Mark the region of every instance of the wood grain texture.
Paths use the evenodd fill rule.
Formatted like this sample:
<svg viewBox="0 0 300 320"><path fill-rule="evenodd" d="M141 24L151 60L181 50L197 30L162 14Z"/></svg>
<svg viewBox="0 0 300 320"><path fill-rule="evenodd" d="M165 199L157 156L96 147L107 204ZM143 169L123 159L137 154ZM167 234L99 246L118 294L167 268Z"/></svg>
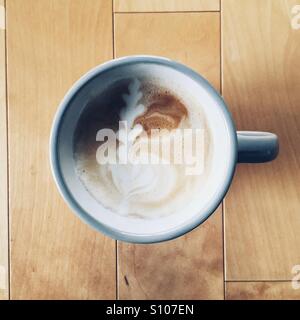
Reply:
<svg viewBox="0 0 300 320"><path fill-rule="evenodd" d="M10 180L10 196L9 200L11 220L11 298L16 299L115 299L115 242L94 231L77 218L68 208L58 193L51 175L49 165L48 144L51 125L58 104L72 83L90 68L104 61L112 58L112 1L84 0L9 0L7 6L8 89L9 116Z"/></svg>
<svg viewBox="0 0 300 320"><path fill-rule="evenodd" d="M292 276L291 270L293 266L300 263L300 147L300 31L291 29L291 9L298 1L246 0L242 1L226 0L222 2L223 66L223 94L232 112L239 130L263 130L277 133L280 141L280 155L274 162L266 164L250 165L239 165L233 183L225 202L226 248L226 280L290 280Z"/></svg>
<svg viewBox="0 0 300 320"><path fill-rule="evenodd" d="M185 11L216 11L220 9L219 4L220 0L114 0L114 12L150 12Z"/></svg>
<svg viewBox="0 0 300 320"><path fill-rule="evenodd" d="M226 299L229 300L300 300L300 289L293 289L291 282L226 282Z"/></svg>
<svg viewBox="0 0 300 320"><path fill-rule="evenodd" d="M146 13L144 14L115 14L115 53L117 57L138 54L148 54L164 56L176 60L189 66L200 73L205 77L218 89L220 88L220 34L219 13Z"/></svg>
<svg viewBox="0 0 300 320"><path fill-rule="evenodd" d="M7 183L7 117L6 94L6 76L5 31L5 21L4 0L0 0L0 14L2 14L0 24L0 109L0 161L0 300L8 299L9 295L8 272L8 206Z"/></svg>
<svg viewBox="0 0 300 320"><path fill-rule="evenodd" d="M218 209L216 213L200 227L183 237L169 242L151 245L139 245L118 243L118 283L119 299L223 299L222 211ZM117 57L134 54L141 54L162 55L182 62L190 66L205 76L219 89L220 83L220 52L219 13L179 13L173 14L153 13L148 14L115 14L115 48Z"/></svg>

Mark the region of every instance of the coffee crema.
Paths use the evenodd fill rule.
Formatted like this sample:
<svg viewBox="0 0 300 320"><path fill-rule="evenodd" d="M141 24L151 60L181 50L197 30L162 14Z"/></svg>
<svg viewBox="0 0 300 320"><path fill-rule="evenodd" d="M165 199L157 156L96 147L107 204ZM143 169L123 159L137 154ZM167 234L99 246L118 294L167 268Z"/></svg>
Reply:
<svg viewBox="0 0 300 320"><path fill-rule="evenodd" d="M76 172L86 189L97 201L117 214L128 216L146 218L153 218L165 216L182 210L197 194L205 189L210 167L211 146L209 130L201 106L192 103L189 99L175 93L172 89L162 85L155 79L139 79L135 78L119 80L93 99L86 108L79 121L74 138L74 156ZM181 137L182 145L176 141L176 134L187 129L191 139L195 129L202 129L201 164L202 171L198 174L187 174L186 169L196 164L200 157L197 154L194 164L177 161L178 155L188 151L191 156L196 144L195 139L188 143L185 139L186 135ZM110 143L106 141L95 141L100 129L111 129L116 134L115 155L117 162L100 164L98 154L102 161L108 155L101 151ZM129 153L138 150L139 163L126 162ZM120 121L127 124L126 130L118 125ZM170 156L167 163L166 157Z"/></svg>
<svg viewBox="0 0 300 320"><path fill-rule="evenodd" d="M135 119L134 124L141 124L144 130L149 134L151 130L156 129L166 129L170 130L178 128L180 123L183 119L187 117L188 113L186 108L177 98L170 94L164 93L166 94L158 94L151 99L155 100L148 106L147 105L146 111Z"/></svg>

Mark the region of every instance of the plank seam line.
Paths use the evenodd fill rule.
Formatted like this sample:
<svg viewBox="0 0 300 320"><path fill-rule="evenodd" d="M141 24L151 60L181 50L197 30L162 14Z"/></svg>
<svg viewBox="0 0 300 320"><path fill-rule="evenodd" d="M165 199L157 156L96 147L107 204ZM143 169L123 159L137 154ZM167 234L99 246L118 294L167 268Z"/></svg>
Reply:
<svg viewBox="0 0 300 320"><path fill-rule="evenodd" d="M220 13L220 10L212 10L202 11L197 10L193 11L134 11L130 12L122 11L115 11L114 14L171 14L178 13L182 14L187 13Z"/></svg>
<svg viewBox="0 0 300 320"><path fill-rule="evenodd" d="M9 210L10 212L9 199L9 144L9 124L8 119L9 121L8 111L9 113L8 104L8 57L7 50L8 52L7 43L6 18L7 13L5 9L7 4L7 1L5 0L3 8L4 8L4 21L5 25L4 27L5 31L4 35L5 55L4 60L5 58L5 86L6 84L5 92L6 96L5 100L6 104L6 146L7 158L6 162L7 162L6 168L7 172L7 193L6 197L7 201L7 233L8 237L7 242L8 243L7 247L8 253L7 251L8 259L7 273L8 291L8 298L10 301L11 297L11 268L10 245L10 217Z"/></svg>
<svg viewBox="0 0 300 320"><path fill-rule="evenodd" d="M257 280L227 280L224 282L229 283L263 283L267 282L274 283L290 283L294 281L292 280L283 280L279 279L261 280L255 279Z"/></svg>
<svg viewBox="0 0 300 320"><path fill-rule="evenodd" d="M112 55L113 53L113 58L114 60L116 56L115 51L115 19L114 15L115 15L114 11L112 10L112 42L113 52ZM112 8L114 7L114 0L112 0Z"/></svg>

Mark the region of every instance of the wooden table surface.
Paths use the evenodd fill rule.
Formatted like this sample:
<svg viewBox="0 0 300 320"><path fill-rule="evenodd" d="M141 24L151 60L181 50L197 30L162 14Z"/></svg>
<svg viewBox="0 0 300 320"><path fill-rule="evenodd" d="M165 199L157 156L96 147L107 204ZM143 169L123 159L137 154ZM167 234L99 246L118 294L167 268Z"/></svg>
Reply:
<svg viewBox="0 0 300 320"><path fill-rule="evenodd" d="M238 299L300 299L300 290L293 289L293 280L300 267L300 240L300 29L292 28L293 8L300 0L42 0L0 0L0 257L0 299ZM150 54L166 56L188 65L203 75L221 92L228 104L239 130L263 130L277 133L280 140L280 154L277 160L269 164L239 165L229 192L222 204L205 223L185 236L162 244L136 245L117 242L98 233L80 221L68 208L58 193L49 170L48 140L53 117L59 102L73 82L92 67L110 59L131 54Z"/></svg>

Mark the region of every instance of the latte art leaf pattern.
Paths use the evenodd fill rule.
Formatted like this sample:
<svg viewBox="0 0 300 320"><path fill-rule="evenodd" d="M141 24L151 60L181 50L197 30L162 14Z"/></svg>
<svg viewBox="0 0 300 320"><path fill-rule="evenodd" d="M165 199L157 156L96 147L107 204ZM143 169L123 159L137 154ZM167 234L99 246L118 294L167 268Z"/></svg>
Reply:
<svg viewBox="0 0 300 320"><path fill-rule="evenodd" d="M120 113L120 120L127 121L127 124L129 128L131 128L134 122L135 118L142 114L145 110L145 106L141 104L138 105L139 100L141 99L143 95L141 91L139 91L140 86L140 82L138 79L134 79L128 86L129 94L123 94L122 97L124 101L126 104L122 109Z"/></svg>
<svg viewBox="0 0 300 320"><path fill-rule="evenodd" d="M124 164L109 165L109 169L115 186L123 198L118 209L118 213L124 215L128 214L129 203L132 197L140 195L149 199L144 203L150 205L154 201L161 200L171 194L176 183L177 174L174 166L146 164L135 164L128 163ZM126 123L129 131L125 134L125 129L120 129L117 135L119 139L119 146L117 150L117 157L123 159L134 149L139 149L137 145L143 143L143 139L138 140L139 135L143 132L143 126L136 121L141 114L145 113L145 106L138 103L143 95L139 90L140 84L139 79L134 79L129 86L129 94L122 95L126 105L122 110L120 114L120 120ZM157 154L139 154L140 160L143 156L147 159L157 157L157 164L162 162ZM157 194L156 190L160 190L162 186L161 181L167 182L163 184L163 191ZM158 178L164 176L163 180Z"/></svg>
<svg viewBox="0 0 300 320"><path fill-rule="evenodd" d="M205 122L201 113L186 102L178 98L174 92L147 79L131 78L116 84L101 97L95 100L94 113L90 112L83 123L75 150L76 169L79 177L90 194L103 205L118 215L139 218L154 219L175 213L194 200L205 186L207 173L199 175L186 175L186 163L173 161L182 152L184 146L192 149L193 145L186 144L182 138L180 144L175 142L179 130L192 130L196 125L206 132ZM109 128L115 132L115 142L107 145L114 146L116 162L109 163L97 158L98 153L105 161L106 152L98 152L107 142L94 141L98 131L107 128L107 123ZM208 150L209 146L206 142L203 152ZM97 117L98 110L104 111ZM196 110L191 117L189 112ZM109 123L112 118L114 122Z"/></svg>

